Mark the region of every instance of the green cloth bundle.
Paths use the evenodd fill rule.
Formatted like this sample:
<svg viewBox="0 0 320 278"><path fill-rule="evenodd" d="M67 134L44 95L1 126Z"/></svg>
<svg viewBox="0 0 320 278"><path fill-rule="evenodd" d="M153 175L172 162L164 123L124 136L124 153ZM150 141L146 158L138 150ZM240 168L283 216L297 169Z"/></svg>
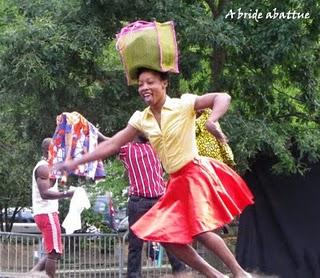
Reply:
<svg viewBox="0 0 320 278"><path fill-rule="evenodd" d="M172 21L161 23L156 22L136 21L122 28L119 34L117 34L117 49L119 52L125 69L128 85L132 85L137 84L137 72L139 68L147 68L162 72L171 72L178 73L178 51L175 34L174 25Z"/></svg>

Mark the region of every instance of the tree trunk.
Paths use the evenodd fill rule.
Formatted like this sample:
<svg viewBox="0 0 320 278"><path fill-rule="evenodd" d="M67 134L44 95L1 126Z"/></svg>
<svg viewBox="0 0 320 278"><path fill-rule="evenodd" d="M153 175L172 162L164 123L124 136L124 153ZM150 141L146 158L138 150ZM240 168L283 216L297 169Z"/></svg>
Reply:
<svg viewBox="0 0 320 278"><path fill-rule="evenodd" d="M226 53L224 48L218 45L217 45L213 47L211 55L211 86L214 91L223 91L223 85L222 81L224 65L226 56ZM217 19L221 14L224 7L229 1L227 0L214 1L212 0L208 0L204 2L206 2L210 9L212 14L213 21Z"/></svg>
<svg viewBox="0 0 320 278"><path fill-rule="evenodd" d="M218 46L213 49L211 57L211 67L212 87L214 91L223 91L223 86L222 82L223 72L225 60L225 50L221 47Z"/></svg>

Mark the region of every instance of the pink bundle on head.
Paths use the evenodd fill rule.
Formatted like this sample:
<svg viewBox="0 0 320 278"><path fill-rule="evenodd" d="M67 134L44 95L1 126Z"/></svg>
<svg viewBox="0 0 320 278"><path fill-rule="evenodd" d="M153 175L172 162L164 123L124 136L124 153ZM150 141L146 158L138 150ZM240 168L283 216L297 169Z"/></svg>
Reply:
<svg viewBox="0 0 320 278"><path fill-rule="evenodd" d="M124 65L128 84L129 85L137 84L137 73L139 68L147 68L162 72L170 72L179 73L178 64L178 51L174 27L174 23L171 21L163 23L140 21L136 21L122 28L119 34L117 34L117 49L119 52Z"/></svg>

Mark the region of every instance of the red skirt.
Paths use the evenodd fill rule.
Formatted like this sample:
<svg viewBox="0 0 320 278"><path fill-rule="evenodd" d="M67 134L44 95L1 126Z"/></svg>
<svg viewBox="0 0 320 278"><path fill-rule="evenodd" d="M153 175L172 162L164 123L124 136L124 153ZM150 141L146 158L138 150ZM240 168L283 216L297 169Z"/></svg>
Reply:
<svg viewBox="0 0 320 278"><path fill-rule="evenodd" d="M170 175L165 195L144 215L131 227L132 231L140 238L147 241L166 242L183 244L187 244L192 242L194 236L207 231L211 231L232 221L234 217L240 214L246 206L253 204L253 196L243 179L233 170L226 165L216 160L205 157L201 157L193 160L176 172Z"/></svg>

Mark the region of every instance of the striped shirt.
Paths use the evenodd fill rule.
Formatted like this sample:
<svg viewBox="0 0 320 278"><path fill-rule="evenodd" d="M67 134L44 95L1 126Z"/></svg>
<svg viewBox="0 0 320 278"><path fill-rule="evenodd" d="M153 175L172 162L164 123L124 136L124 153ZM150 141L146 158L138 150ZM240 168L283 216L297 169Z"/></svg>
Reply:
<svg viewBox="0 0 320 278"><path fill-rule="evenodd" d="M165 186L163 178L163 172L160 160L159 159L150 144L146 143L135 143L131 142L121 147L119 154L119 158L123 163L127 171L128 176L130 185L129 190L129 196L136 196L148 198L155 198L159 197L163 195L165 191Z"/></svg>

